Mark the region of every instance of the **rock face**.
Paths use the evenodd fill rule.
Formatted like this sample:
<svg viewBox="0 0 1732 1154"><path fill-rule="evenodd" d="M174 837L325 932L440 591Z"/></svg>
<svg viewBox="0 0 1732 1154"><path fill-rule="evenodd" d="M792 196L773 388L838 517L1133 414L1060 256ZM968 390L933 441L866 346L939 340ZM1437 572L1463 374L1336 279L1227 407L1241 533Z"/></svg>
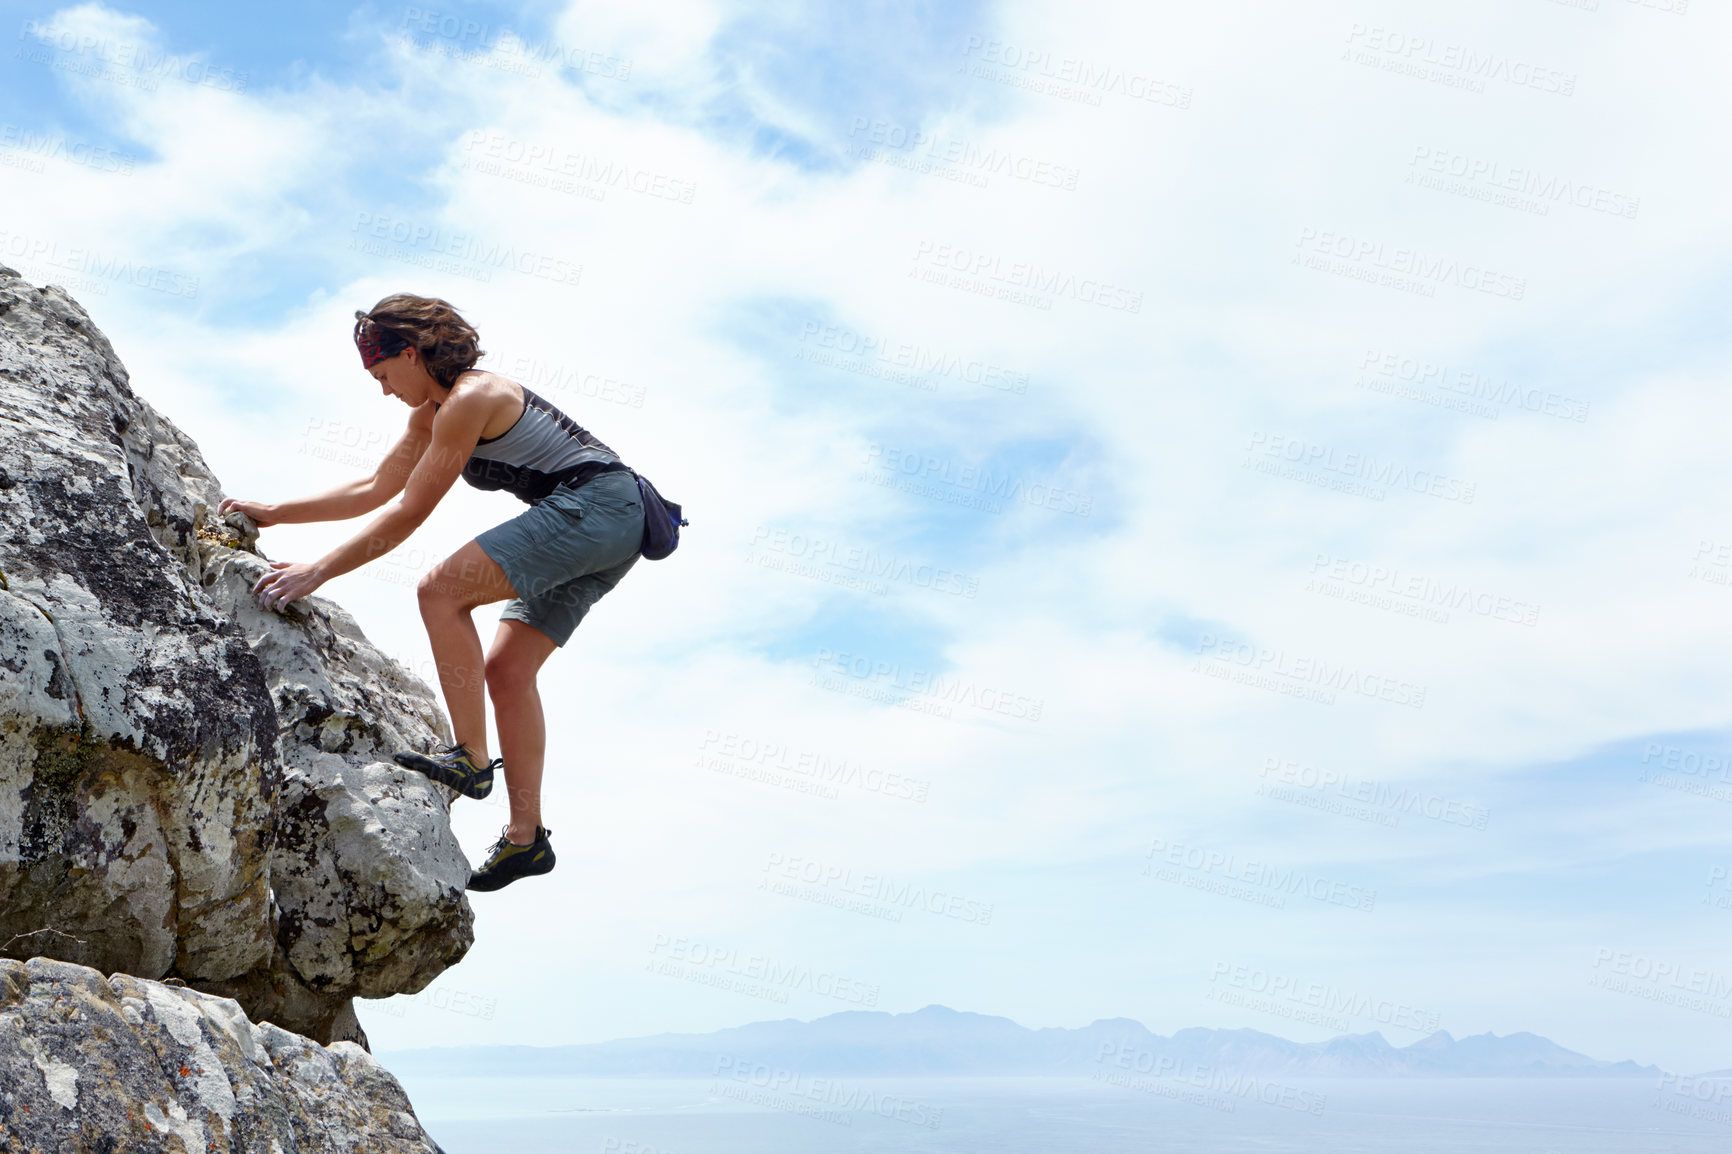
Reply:
<svg viewBox="0 0 1732 1154"><path fill-rule="evenodd" d="M87 967L38 958L29 962L0 961L0 1150L222 1151L228 1154L349 1154L439 1154L394 1078L358 1045L341 1041L328 1048L273 1025L251 1023L235 1001L119 974L107 978Z"/></svg>
<svg viewBox="0 0 1732 1154"><path fill-rule="evenodd" d="M472 943L472 914L463 894L469 866L448 826L449 791L386 761L391 752L450 740L431 691L372 647L349 616L328 601L310 597L280 614L259 611L248 590L265 565L245 518L215 519L222 492L193 443L130 391L126 370L81 308L58 288L36 289L0 266L0 956L45 956L145 978L177 977L192 987L237 999L248 1014L324 1041L361 1037L350 999L420 991Z"/></svg>

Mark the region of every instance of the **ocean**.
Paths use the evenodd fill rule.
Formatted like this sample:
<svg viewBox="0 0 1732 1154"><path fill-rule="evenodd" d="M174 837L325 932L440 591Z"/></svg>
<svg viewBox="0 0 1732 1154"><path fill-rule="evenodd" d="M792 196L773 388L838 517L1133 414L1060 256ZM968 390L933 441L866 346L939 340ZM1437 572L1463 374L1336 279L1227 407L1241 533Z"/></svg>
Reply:
<svg viewBox="0 0 1732 1154"><path fill-rule="evenodd" d="M761 1069L733 1079L488 1078L412 1075L401 1078L423 1124L448 1154L827 1154L856 1151L932 1154L1299 1154L1723 1154L1732 1148L1732 1095L1718 1102L1702 1087L1660 1087L1655 1079L1241 1079L1216 1075L1204 1083L1147 1077L1111 1084L1080 1078L804 1078L792 1080Z"/></svg>

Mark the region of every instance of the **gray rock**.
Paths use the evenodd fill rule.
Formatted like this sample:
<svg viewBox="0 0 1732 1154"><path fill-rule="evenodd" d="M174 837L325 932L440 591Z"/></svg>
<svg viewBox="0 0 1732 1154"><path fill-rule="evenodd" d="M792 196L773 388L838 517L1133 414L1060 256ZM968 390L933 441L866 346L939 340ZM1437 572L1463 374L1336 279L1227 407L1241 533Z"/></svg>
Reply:
<svg viewBox="0 0 1732 1154"><path fill-rule="evenodd" d="M346 1154L361 1150L392 1154L438 1154L398 1082L361 1047L346 1041L326 1047L270 1024L254 1024L235 1001L121 974L107 978L87 967L36 958L26 963L0 959L0 1148L16 1150L226 1151L232 1154Z"/></svg>
<svg viewBox="0 0 1732 1154"><path fill-rule="evenodd" d="M237 998L250 1014L324 1040L361 1037L350 999L420 991L472 944L472 913L463 894L469 866L448 826L449 791L387 761L391 752L448 741L448 729L430 689L373 648L347 613L323 598L309 598L278 614L259 610L249 588L265 565L245 517L216 518L222 491L192 441L131 391L124 367L80 307L58 288L37 289L0 267L0 944L0 955L41 955L150 978L175 976L200 989Z"/></svg>
<svg viewBox="0 0 1732 1154"><path fill-rule="evenodd" d="M449 742L448 727L427 686L371 646L348 613L323 598L307 598L280 614L260 609L249 590L267 565L261 557L208 545L203 578L220 613L240 626L263 669L277 710L285 768L275 802L276 826L269 866L277 913L276 939L288 965L286 1001L306 1000L298 985L318 995L380 997L419 991L461 958L473 941L472 913L463 893L470 867L448 824L449 791L384 759L394 751ZM250 1001L235 987L244 1004L264 1006L277 1021L286 1012L266 997ZM340 1010L329 996L317 999L322 1013Z"/></svg>

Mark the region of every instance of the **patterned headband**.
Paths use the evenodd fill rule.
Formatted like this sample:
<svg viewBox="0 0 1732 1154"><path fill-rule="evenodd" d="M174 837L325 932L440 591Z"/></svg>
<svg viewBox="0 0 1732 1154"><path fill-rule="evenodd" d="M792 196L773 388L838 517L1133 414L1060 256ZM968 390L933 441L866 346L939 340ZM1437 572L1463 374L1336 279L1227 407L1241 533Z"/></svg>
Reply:
<svg viewBox="0 0 1732 1154"><path fill-rule="evenodd" d="M364 315L359 313L353 335L365 368L370 370L373 366L400 353L408 346L409 342L397 334L383 328Z"/></svg>

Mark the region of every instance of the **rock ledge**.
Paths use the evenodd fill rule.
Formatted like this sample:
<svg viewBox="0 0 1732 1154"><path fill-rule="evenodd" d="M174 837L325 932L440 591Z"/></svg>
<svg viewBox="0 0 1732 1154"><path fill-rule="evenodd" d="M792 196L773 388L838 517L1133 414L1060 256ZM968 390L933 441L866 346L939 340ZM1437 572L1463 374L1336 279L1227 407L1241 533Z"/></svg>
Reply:
<svg viewBox="0 0 1732 1154"><path fill-rule="evenodd" d="M439 1147L425 1133L400 1085L370 1054L354 1043L338 1042L328 1048L273 1025L252 1023L235 1001L121 974L106 978L89 967L35 958L27 963L0 959L0 1150L219 1152L226 1154L439 1154Z"/></svg>

